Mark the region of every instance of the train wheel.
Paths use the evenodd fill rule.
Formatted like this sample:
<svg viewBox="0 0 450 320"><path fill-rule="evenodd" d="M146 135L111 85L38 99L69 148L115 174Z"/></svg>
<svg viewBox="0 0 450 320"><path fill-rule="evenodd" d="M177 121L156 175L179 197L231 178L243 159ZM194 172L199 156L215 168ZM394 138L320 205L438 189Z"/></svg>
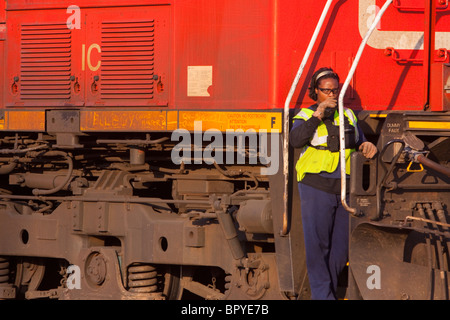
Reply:
<svg viewBox="0 0 450 320"><path fill-rule="evenodd" d="M183 292L183 288L181 284L181 277L182 271L181 266L168 266L164 278L164 288L163 292L164 296L166 296L168 300L180 300L182 296Z"/></svg>

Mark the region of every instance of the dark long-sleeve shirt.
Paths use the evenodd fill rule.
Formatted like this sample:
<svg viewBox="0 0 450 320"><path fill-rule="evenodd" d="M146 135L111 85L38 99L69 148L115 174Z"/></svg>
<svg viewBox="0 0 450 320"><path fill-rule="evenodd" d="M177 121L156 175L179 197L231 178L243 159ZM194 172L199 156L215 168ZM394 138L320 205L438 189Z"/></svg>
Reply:
<svg viewBox="0 0 450 320"><path fill-rule="evenodd" d="M295 119L293 126L290 132L289 140L291 145L295 148L303 148L310 140L313 136L317 128L322 121L316 117L311 117L306 121L302 119ZM331 193L340 194L340 162L335 171L331 173L326 172L322 172L318 174L311 174L307 173L301 182L327 192ZM356 129L357 130L359 139L356 143L356 150L363 142L367 141L360 127L357 124ZM316 104L309 107L310 110L316 111L318 105Z"/></svg>

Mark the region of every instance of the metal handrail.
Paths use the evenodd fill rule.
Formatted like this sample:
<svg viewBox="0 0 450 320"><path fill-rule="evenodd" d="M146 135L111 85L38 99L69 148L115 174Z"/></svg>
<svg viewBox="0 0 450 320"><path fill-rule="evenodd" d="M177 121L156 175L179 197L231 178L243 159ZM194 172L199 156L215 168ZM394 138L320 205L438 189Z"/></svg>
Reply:
<svg viewBox="0 0 450 320"><path fill-rule="evenodd" d="M333 0L328 0L323 10L311 39L291 87L288 95L285 101L284 110L284 124L283 129L284 133L283 154L284 191L283 198L284 202L283 225L280 234L285 237L289 231L288 206L288 199L289 165L288 161L289 139L289 111L290 103L299 81L317 38L330 7Z"/></svg>
<svg viewBox="0 0 450 320"><path fill-rule="evenodd" d="M349 212L353 214L357 213L356 212L356 208L351 208L347 203L346 198L346 173L345 150L345 142L344 119L344 109L343 102L344 96L358 64L365 46L369 38L373 31L376 27L384 13L389 6L394 0L387 0L376 16L365 36L362 41L348 75L341 90L339 97L338 105L339 109L339 121L340 143L340 157L341 179L341 202L344 208Z"/></svg>

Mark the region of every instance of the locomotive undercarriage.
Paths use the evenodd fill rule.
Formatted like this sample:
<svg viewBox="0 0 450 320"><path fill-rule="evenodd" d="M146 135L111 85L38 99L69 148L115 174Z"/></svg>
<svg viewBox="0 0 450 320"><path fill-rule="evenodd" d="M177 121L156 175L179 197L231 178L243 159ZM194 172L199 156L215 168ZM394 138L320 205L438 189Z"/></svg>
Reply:
<svg viewBox="0 0 450 320"><path fill-rule="evenodd" d="M378 142L379 155L375 159L368 161L356 152L352 157L352 171L350 195L351 204L356 210L356 217L351 217L350 255L349 260L350 269L348 297L353 299L449 300L450 252L450 169L449 165L450 131L433 129L437 125L450 122L449 114L436 113L424 114L408 112L389 113L383 122ZM424 128L413 128L412 122L423 124ZM378 120L371 120L375 125Z"/></svg>
<svg viewBox="0 0 450 320"><path fill-rule="evenodd" d="M235 299L286 298L279 292L269 182L260 173L260 166L251 165L187 164L173 165L170 152L174 146L169 134L159 133L151 137L147 134L117 134L45 134L11 133L1 138L0 197L0 298L117 299Z"/></svg>

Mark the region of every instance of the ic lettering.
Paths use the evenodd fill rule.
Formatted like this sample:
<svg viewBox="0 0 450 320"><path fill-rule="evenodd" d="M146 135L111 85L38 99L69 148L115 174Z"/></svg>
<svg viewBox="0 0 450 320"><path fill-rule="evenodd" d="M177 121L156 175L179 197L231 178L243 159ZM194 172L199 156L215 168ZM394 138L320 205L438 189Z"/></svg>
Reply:
<svg viewBox="0 0 450 320"><path fill-rule="evenodd" d="M96 65L94 66L93 67L91 59L92 49L96 49L98 53L101 53L101 47L96 43L92 43L89 47L86 55L86 45L82 43L82 71L85 71L86 63L86 59L89 70L94 72L98 70L100 68L101 64L101 60L99 59Z"/></svg>

